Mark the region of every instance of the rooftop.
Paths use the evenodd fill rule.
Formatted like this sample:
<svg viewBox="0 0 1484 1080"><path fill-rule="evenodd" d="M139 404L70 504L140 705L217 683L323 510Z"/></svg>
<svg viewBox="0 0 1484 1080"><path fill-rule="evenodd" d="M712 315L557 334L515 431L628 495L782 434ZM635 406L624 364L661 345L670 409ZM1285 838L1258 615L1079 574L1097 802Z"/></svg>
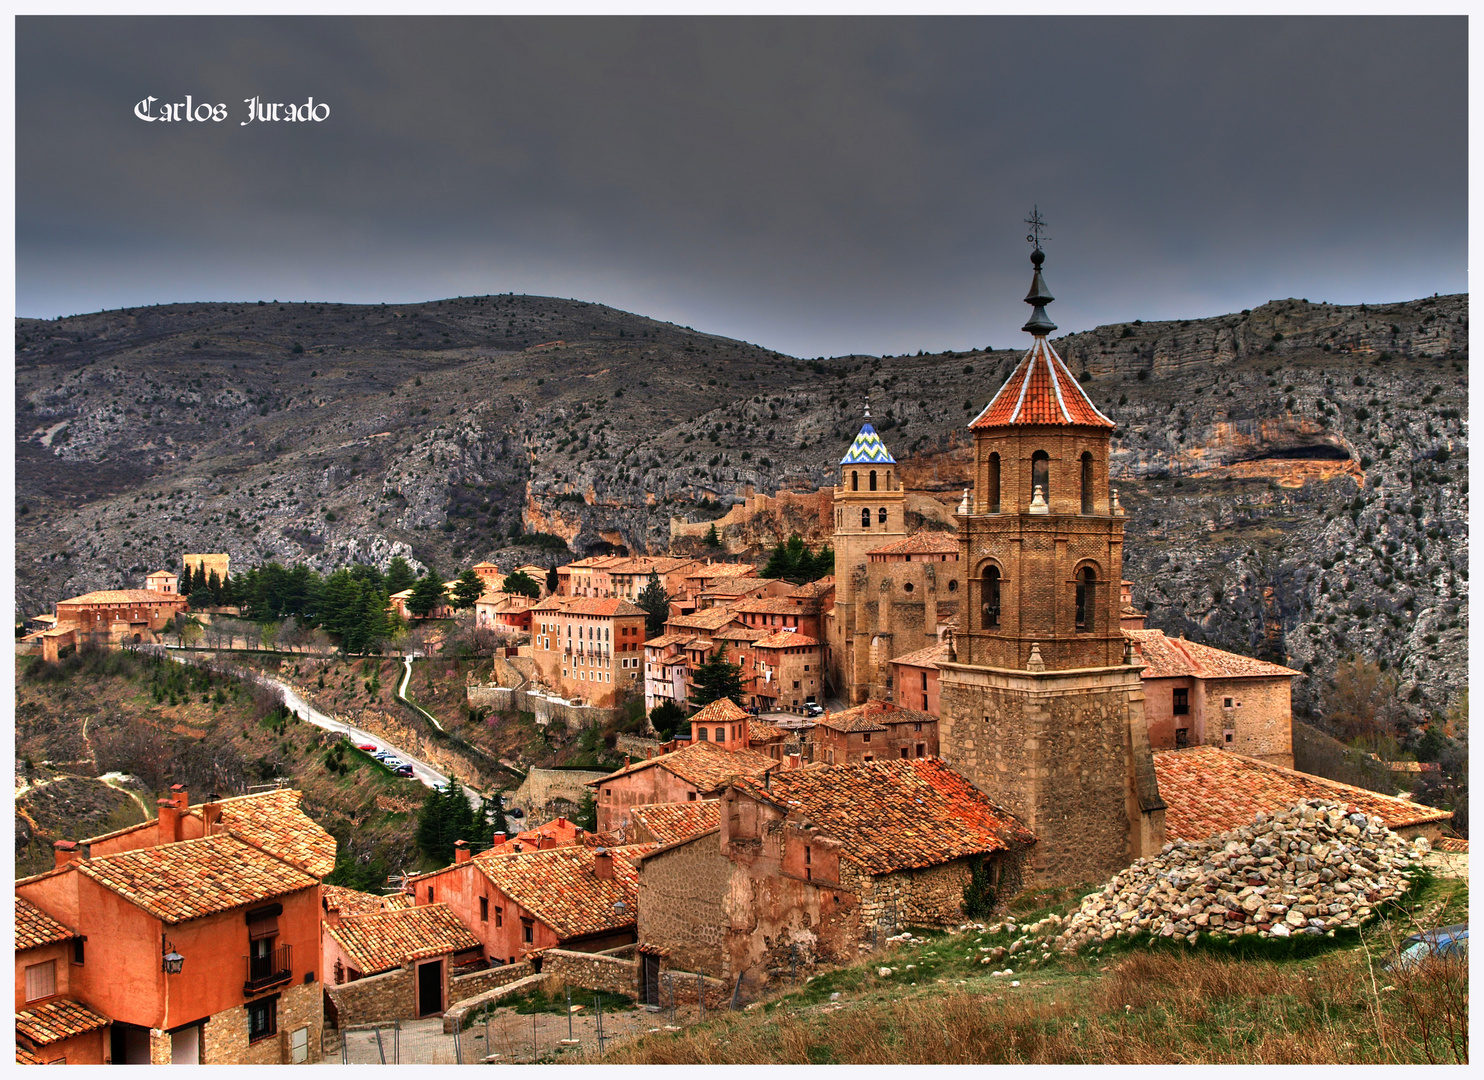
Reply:
<svg viewBox="0 0 1484 1080"><path fill-rule="evenodd" d="M1146 629L1136 630L1126 629L1122 633L1133 642L1135 651L1145 665L1143 678L1186 677L1208 678L1293 676L1301 673L1283 666L1229 652L1181 638L1170 638L1159 630Z"/></svg>
<svg viewBox="0 0 1484 1080"><path fill-rule="evenodd" d="M960 549L956 535L937 531L919 531L900 540L868 550L868 554L874 555L887 554L950 554L956 556Z"/></svg>
<svg viewBox="0 0 1484 1080"><path fill-rule="evenodd" d="M817 611L817 598L792 595L781 597L759 597L740 600L732 604L732 610L739 613L790 614L811 614Z"/></svg>
<svg viewBox="0 0 1484 1080"><path fill-rule="evenodd" d="M718 827L720 801L715 799L652 804L634 807L629 812L629 819L648 833L654 842L663 846Z"/></svg>
<svg viewBox="0 0 1484 1080"><path fill-rule="evenodd" d="M927 668L936 670L939 661L948 661L948 647L946 643L939 643L898 657L892 658L891 663L909 666Z"/></svg>
<svg viewBox="0 0 1484 1080"><path fill-rule="evenodd" d="M735 614L730 610L723 608L714 608L698 611L690 615L668 619L667 626L676 628L701 630L713 632L737 620Z"/></svg>
<svg viewBox="0 0 1484 1080"><path fill-rule="evenodd" d="M615 597L610 598L558 597L549 597L533 607L532 610L541 612L556 611L566 615L579 615L605 617L634 616L645 616L644 610L627 600Z"/></svg>
<svg viewBox="0 0 1484 1080"><path fill-rule="evenodd" d="M612 857L613 878L598 878L593 867L597 849L578 845L514 854L480 854L470 861L504 894L528 910L564 940L634 926L637 916L637 873L630 859L656 846L648 843L606 849Z"/></svg>
<svg viewBox="0 0 1484 1080"><path fill-rule="evenodd" d="M750 577L755 575L756 568L754 564L746 563L713 563L700 566L686 575L687 579L694 578L700 578L704 579L734 577Z"/></svg>
<svg viewBox="0 0 1484 1080"><path fill-rule="evenodd" d="M1116 424L1099 411L1044 336L1037 334L1025 356L992 400L970 424L968 428L977 430L1014 425L1073 425L1113 429Z"/></svg>
<svg viewBox="0 0 1484 1080"><path fill-rule="evenodd" d="M931 714L917 710L900 707L891 702L879 700L871 700L861 705L817 718L815 723L842 732L856 732L886 730L884 725L893 723L914 722L936 722L937 718Z"/></svg>
<svg viewBox="0 0 1484 1080"><path fill-rule="evenodd" d="M753 647L769 649L793 647L813 647L821 644L818 640L807 635L786 629L778 629L773 633L754 642Z"/></svg>
<svg viewBox="0 0 1484 1080"><path fill-rule="evenodd" d="M729 751L709 742L697 742L673 752L630 764L605 777L587 783L595 788L614 779L650 768L663 768L705 793L719 790L732 780L739 777L761 777L764 773L781 767L778 761L750 750Z"/></svg>
<svg viewBox="0 0 1484 1080"><path fill-rule="evenodd" d="M710 597L743 596L751 592L758 591L776 583L779 579L743 577L734 577L715 582L705 589L701 596Z"/></svg>
<svg viewBox="0 0 1484 1080"><path fill-rule="evenodd" d="M357 964L364 975L369 975L400 967L408 961L480 948L481 942L443 903L344 917L339 926L324 928Z"/></svg>
<svg viewBox="0 0 1484 1080"><path fill-rule="evenodd" d="M689 719L694 723L709 724L734 722L748 719L749 714L728 698L720 698L703 707Z"/></svg>
<svg viewBox="0 0 1484 1080"><path fill-rule="evenodd" d="M336 858L336 839L301 810L302 792L294 788L221 799L222 823L231 832L303 868L316 877L323 878L334 870ZM198 804L188 810L194 816L201 817L202 805Z"/></svg>
<svg viewBox="0 0 1484 1080"><path fill-rule="evenodd" d="M68 605L78 604L89 605L116 604L132 604L165 601L183 601L187 599L178 594L142 589L126 589L97 591L58 601L59 604Z"/></svg>
<svg viewBox="0 0 1484 1080"><path fill-rule="evenodd" d="M37 948L49 944L69 940L75 936L71 930L18 895L15 899L15 951Z"/></svg>
<svg viewBox="0 0 1484 1080"><path fill-rule="evenodd" d="M318 878L231 835L211 836L68 863L65 868L76 870L165 922L175 924L317 886Z"/></svg>
<svg viewBox="0 0 1484 1080"><path fill-rule="evenodd" d="M683 645L695 639L695 634L667 632L657 637L648 640L643 643L646 648L666 648L672 645Z"/></svg>
<svg viewBox="0 0 1484 1080"><path fill-rule="evenodd" d="M784 807L793 819L817 825L822 833L841 842L841 856L873 875L934 865L967 856L1005 850L1035 841L1030 831L1007 810L994 804L939 759L915 759L857 765L817 766L772 775L768 787L750 779L735 785L752 797Z"/></svg>
<svg viewBox="0 0 1484 1080"><path fill-rule="evenodd" d="M811 599L823 597L834 590L834 577L832 575L796 587L787 595Z"/></svg>
<svg viewBox="0 0 1484 1080"><path fill-rule="evenodd" d="M321 884L321 905L324 910L337 909L342 916L370 914L387 910L384 897L345 887Z"/></svg>
<svg viewBox="0 0 1484 1080"><path fill-rule="evenodd" d="M844 456L840 461L840 465L857 464L878 464L895 463L895 460L868 419L863 425Z"/></svg>
<svg viewBox="0 0 1484 1080"><path fill-rule="evenodd" d="M111 1021L76 1001L64 998L58 998L16 1013L16 1032L38 1045L46 1045L89 1032L108 1025Z"/></svg>
<svg viewBox="0 0 1484 1080"><path fill-rule="evenodd" d="M1313 797L1346 803L1368 815L1379 816L1390 829L1451 819L1452 813L1267 763L1216 747L1202 746L1179 750L1156 751L1153 756L1160 795L1166 803L1166 834L1168 839L1198 840L1250 824L1257 812L1272 813Z"/></svg>

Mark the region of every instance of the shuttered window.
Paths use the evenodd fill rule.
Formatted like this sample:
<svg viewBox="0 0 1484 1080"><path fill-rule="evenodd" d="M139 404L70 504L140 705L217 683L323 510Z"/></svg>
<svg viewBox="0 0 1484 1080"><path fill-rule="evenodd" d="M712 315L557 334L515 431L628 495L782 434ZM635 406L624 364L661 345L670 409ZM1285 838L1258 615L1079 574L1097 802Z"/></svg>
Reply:
<svg viewBox="0 0 1484 1080"><path fill-rule="evenodd" d="M26 988L26 1001L31 1002L56 995L55 961L47 961L40 964L27 966L25 970Z"/></svg>

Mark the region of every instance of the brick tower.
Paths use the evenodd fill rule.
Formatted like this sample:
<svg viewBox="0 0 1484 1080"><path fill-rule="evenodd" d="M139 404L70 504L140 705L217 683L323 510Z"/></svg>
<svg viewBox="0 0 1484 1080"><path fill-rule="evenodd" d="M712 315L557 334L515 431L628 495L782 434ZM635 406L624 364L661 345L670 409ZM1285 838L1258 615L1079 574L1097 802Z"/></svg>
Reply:
<svg viewBox="0 0 1484 1080"><path fill-rule="evenodd" d="M1041 273L1045 255L1036 241L1032 287L1025 300L1034 310L1024 329L1034 336L1030 349L989 405L970 423L975 449L975 488L957 509L963 601L948 663L940 665L943 756L985 793L1019 814L1039 837L1032 857L1036 878L1050 882L1099 881L1140 856L1157 852L1163 841L1163 814L1144 722L1140 669L1126 651L1120 625L1123 512L1110 497L1108 479L1109 436L1116 425L1097 409L1046 338L1055 327L1044 309L1052 302Z"/></svg>
<svg viewBox="0 0 1484 1080"><path fill-rule="evenodd" d="M897 463L871 423L868 403L863 425L841 462L841 480L834 493L835 616L827 624L831 681L835 692L848 696L850 705L866 701L873 687L884 688L892 647L889 635L885 641L871 631L878 621L869 608L880 601L866 592L868 551L905 537L904 500Z"/></svg>

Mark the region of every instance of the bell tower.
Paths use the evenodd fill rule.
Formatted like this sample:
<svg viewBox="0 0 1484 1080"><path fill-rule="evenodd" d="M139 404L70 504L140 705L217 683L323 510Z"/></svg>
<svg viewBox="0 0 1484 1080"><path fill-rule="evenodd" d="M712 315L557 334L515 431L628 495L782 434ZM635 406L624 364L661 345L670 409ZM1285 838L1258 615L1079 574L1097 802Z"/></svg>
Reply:
<svg viewBox="0 0 1484 1080"><path fill-rule="evenodd" d="M1039 213L1032 213L1033 279L1025 301L1034 311L1023 329L1032 335L1031 347L997 394L969 426L974 438L975 484L956 512L964 599L947 664L940 664L942 755L989 796L1017 812L1037 835L1033 876L1044 881L1098 880L1163 845L1163 811L1144 725L1142 680L1122 635L1120 620L1124 516L1108 484L1109 438L1116 425L1097 408L1046 338L1055 328L1045 309L1054 300L1044 282Z"/></svg>

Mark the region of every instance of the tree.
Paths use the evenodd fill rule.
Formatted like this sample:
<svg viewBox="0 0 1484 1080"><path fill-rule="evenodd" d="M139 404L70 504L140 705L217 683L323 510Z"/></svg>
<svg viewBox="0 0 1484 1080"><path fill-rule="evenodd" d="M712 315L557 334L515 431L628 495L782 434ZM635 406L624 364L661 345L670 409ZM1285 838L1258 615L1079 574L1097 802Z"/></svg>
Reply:
<svg viewBox="0 0 1484 1080"><path fill-rule="evenodd" d="M445 600L446 594L445 586L430 567L428 572L416 582L406 605L409 611L421 617L427 617Z"/></svg>
<svg viewBox="0 0 1484 1080"><path fill-rule="evenodd" d="M209 589L204 587L198 587L188 596L188 601L192 610L204 610L215 605L215 597Z"/></svg>
<svg viewBox="0 0 1484 1080"><path fill-rule="evenodd" d="M461 574L456 585L453 590L452 599L454 607L459 610L467 610L473 608L484 591L484 582L471 568Z"/></svg>
<svg viewBox="0 0 1484 1080"><path fill-rule="evenodd" d="M206 588L213 596L213 606L221 606L223 599L222 600L223 589L221 581L215 569L209 572Z"/></svg>
<svg viewBox="0 0 1484 1080"><path fill-rule="evenodd" d="M792 534L786 543L776 545L762 571L762 577L781 579L797 584L813 581L833 573L834 565L834 552L829 546L822 547L817 554L812 554L799 534Z"/></svg>
<svg viewBox="0 0 1484 1080"><path fill-rule="evenodd" d="M588 831L597 832L597 821L595 791L589 787L584 794L578 809L572 819L574 824Z"/></svg>
<svg viewBox="0 0 1484 1080"><path fill-rule="evenodd" d="M555 595L558 591L560 583L557 567L554 564L548 571L545 584L548 595Z"/></svg>
<svg viewBox="0 0 1484 1080"><path fill-rule="evenodd" d="M636 599L636 605L646 612L646 634L651 638L660 635L669 617L669 597L657 574L651 571L646 585Z"/></svg>
<svg viewBox="0 0 1484 1080"><path fill-rule="evenodd" d="M717 528L713 522L705 535L704 542L707 547L715 549L721 547L721 540Z"/></svg>
<svg viewBox="0 0 1484 1080"><path fill-rule="evenodd" d="M497 792L493 797L486 801L486 812L487 834L492 835L497 833L509 835L510 829L503 808L501 795Z"/></svg>
<svg viewBox="0 0 1484 1080"><path fill-rule="evenodd" d="M504 593L515 595L522 595L533 599L540 598L540 585L522 570L516 570L505 578L501 588Z"/></svg>
<svg viewBox="0 0 1484 1080"><path fill-rule="evenodd" d="M1383 737L1392 734L1400 714L1394 678L1381 671L1376 663L1357 655L1337 664L1332 689L1327 696L1326 720L1344 739L1377 742Z"/></svg>
<svg viewBox="0 0 1484 1080"><path fill-rule="evenodd" d="M714 655L696 669L695 676L696 689L690 699L690 704L696 709L723 698L730 698L735 704L743 695L741 667L726 660L724 644Z"/></svg>
<svg viewBox="0 0 1484 1080"><path fill-rule="evenodd" d="M400 555L395 557L390 562L384 580L385 587L389 595L411 588L416 583L416 575L407 560Z"/></svg>
<svg viewBox="0 0 1484 1080"><path fill-rule="evenodd" d="M650 723L662 739L667 740L673 739L686 721L685 709L671 700L664 700L649 713Z"/></svg>

